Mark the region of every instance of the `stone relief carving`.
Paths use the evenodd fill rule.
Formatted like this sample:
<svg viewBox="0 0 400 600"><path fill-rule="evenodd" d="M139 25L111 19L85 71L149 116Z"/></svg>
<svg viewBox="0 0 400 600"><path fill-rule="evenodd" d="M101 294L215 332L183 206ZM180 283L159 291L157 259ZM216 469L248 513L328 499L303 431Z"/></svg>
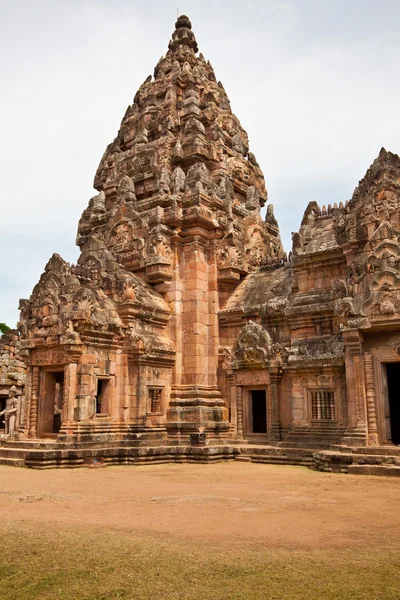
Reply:
<svg viewBox="0 0 400 600"><path fill-rule="evenodd" d="M146 245L148 258L157 257L168 259L171 257L171 250L168 237L169 229L168 227L162 224L158 224L152 231L149 237Z"/></svg>
<svg viewBox="0 0 400 600"><path fill-rule="evenodd" d="M365 245L361 257L357 262L353 261L348 270L347 282L335 282L333 294L336 299L335 308L336 314L344 325L348 324L349 317L353 319L352 323L354 326L354 318L370 318L375 319L390 318L400 312L400 258L399 233L390 223L383 221L374 231Z"/></svg>
<svg viewBox="0 0 400 600"><path fill-rule="evenodd" d="M118 195L120 199L126 202L134 202L136 199L135 191L135 187L134 183L131 178L126 175L124 175L120 180L118 184Z"/></svg>
<svg viewBox="0 0 400 600"><path fill-rule="evenodd" d="M18 391L16 387L12 386L9 390L8 398L6 401L6 405L4 410L0 412L0 416L4 415L5 428L4 439L8 439L14 437L17 433L17 426L19 419L18 419L20 407L20 401L17 395Z"/></svg>
<svg viewBox="0 0 400 600"><path fill-rule="evenodd" d="M171 184L172 192L175 194L179 194L179 193L184 191L186 178L185 174L182 168L178 166L174 170L171 177Z"/></svg>
<svg viewBox="0 0 400 600"><path fill-rule="evenodd" d="M251 268L259 267L266 262L267 250L266 240L262 229L258 225L254 225L248 229L248 242L245 248L245 260Z"/></svg>
<svg viewBox="0 0 400 600"><path fill-rule="evenodd" d="M240 366L255 367L263 367L267 366L270 356L272 342L268 332L260 325L251 321L243 327L233 348L232 353L233 357L232 364L233 368L240 368Z"/></svg>
<svg viewBox="0 0 400 600"><path fill-rule="evenodd" d="M290 363L301 361L317 360L326 359L339 358L343 356L344 350L344 342L340 337L332 336L329 338L314 340L306 340L292 345L292 353L289 358Z"/></svg>

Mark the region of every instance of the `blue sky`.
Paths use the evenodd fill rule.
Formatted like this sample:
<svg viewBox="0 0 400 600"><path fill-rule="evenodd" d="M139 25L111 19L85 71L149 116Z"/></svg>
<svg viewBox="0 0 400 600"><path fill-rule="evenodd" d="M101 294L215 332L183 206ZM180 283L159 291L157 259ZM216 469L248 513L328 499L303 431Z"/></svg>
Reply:
<svg viewBox="0 0 400 600"><path fill-rule="evenodd" d="M0 231L0 320L12 325L18 320L18 298L29 296L52 252L59 252L67 261L76 261L78 254L75 242L77 222L93 192L92 179L105 147L115 136L126 107L167 47L178 10L190 16L200 49L211 62L230 98L232 107L249 135L250 145L264 171L270 201L274 206L286 250L290 250L290 233L297 230L308 202L315 199L320 205L347 200L382 146L400 153L400 80L397 69L400 62L400 2L396 0L331 0L325 3L320 0L209 1L129 0L14 0L1 0L0 49L3 61L0 104L2 193Z"/></svg>

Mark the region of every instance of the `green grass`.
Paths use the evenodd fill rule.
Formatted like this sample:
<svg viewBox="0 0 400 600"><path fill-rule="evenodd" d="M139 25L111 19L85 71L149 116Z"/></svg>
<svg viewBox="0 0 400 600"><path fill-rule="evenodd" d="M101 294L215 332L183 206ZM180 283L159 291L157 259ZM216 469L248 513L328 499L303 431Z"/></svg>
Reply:
<svg viewBox="0 0 400 600"><path fill-rule="evenodd" d="M314 551L262 548L259 543L209 546L202 542L184 542L165 536L134 535L124 530L91 528L79 529L64 526L50 529L45 526L3 523L0 532L0 600L210 600L339 600L398 600L400 596L400 545L394 534L392 547L343 550L327 549ZM184 527L184 523L177 522L177 527Z"/></svg>

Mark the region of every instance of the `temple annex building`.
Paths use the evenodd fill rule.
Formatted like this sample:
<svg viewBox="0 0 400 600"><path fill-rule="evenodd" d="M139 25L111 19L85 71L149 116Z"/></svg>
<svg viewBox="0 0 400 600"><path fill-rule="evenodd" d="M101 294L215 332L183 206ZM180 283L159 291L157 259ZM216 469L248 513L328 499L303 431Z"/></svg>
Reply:
<svg viewBox="0 0 400 600"><path fill-rule="evenodd" d="M36 468L169 461L204 461L231 459L298 464L357 473L400 474L400 335L400 157L382 149L346 204L323 207L312 201L307 207L289 257L284 252L272 205L268 203L263 174L223 87L199 50L188 17L180 16L167 51L139 89L124 116L116 138L105 150L93 182L96 192L79 220L77 240L81 256L73 266L54 253L28 300L21 300L19 329L0 339L0 463ZM266 218L261 218L260 209L266 205Z"/></svg>

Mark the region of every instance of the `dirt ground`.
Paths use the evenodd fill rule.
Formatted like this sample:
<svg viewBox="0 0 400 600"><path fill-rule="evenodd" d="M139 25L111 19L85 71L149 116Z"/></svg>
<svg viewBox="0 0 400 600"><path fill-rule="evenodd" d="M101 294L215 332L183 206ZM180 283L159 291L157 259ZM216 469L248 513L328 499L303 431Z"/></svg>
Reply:
<svg viewBox="0 0 400 600"><path fill-rule="evenodd" d="M150 599L266 599L372 599L400 598L400 479L318 473L304 468L240 463L221 463L208 465L159 465L39 471L0 466L0 575L3 599L52 600L56 598L79 600ZM136 573L134 594L128 586L132 572ZM10 560L15 564L12 572L6 567Z"/></svg>
<svg viewBox="0 0 400 600"><path fill-rule="evenodd" d="M387 536L400 535L400 479L330 474L323 474L302 468L233 463L220 463L208 465L161 465L88 469L39 471L4 467L0 468L0 521L4 523L12 513L12 520L84 526L105 525L130 531L153 532L210 543L258 542L273 547L311 548L320 547L353 547L374 541L383 541Z"/></svg>

